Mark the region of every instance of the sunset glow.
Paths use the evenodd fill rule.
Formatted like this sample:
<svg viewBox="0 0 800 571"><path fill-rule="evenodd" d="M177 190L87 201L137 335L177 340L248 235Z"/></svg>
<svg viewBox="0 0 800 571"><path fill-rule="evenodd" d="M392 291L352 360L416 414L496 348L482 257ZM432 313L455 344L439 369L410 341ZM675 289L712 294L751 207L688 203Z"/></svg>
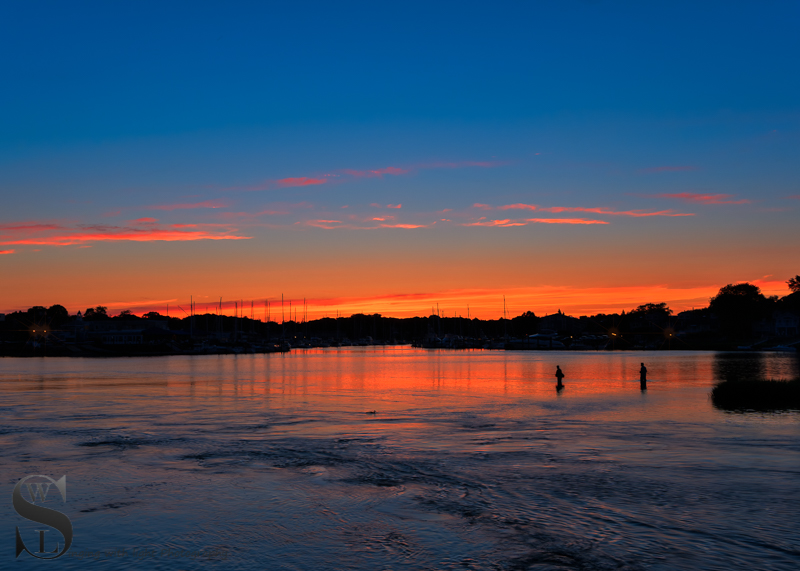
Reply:
<svg viewBox="0 0 800 571"><path fill-rule="evenodd" d="M394 12L377 28L369 14L345 18L331 7L309 10L255 8L246 22L223 10L219 21L168 16L143 50L130 50L155 23L135 13L108 20L61 13L43 44L28 28L8 28L0 38L9 54L3 78L15 88L0 95L0 193L0 314L39 305L63 304L72 313L98 304L139 313L198 300L223 301L223 312L236 300L263 306L265 301L307 299L309 317L360 312L396 316L428 315L437 304L449 314L500 317L503 295L512 314L564 311L574 315L629 310L640 304L666 302L674 312L704 305L723 285L745 281L759 285L766 295L787 295L786 280L797 274L798 212L798 86L793 34L765 33L792 19L772 19L757 30L738 15L722 27L714 10L699 7L691 23L679 12L642 6L637 16L621 7L584 4L574 8L518 6L480 16L431 7L430 23ZM264 25L264 21L304 21L307 48L299 49L295 30ZM638 37L645 21L649 33L685 38L680 49ZM50 16L17 6L12 21L48 23ZM59 57L46 56L45 46L58 46ZM108 27L107 21L129 22L129 28ZM703 33L700 22L711 22L714 34Z"/></svg>

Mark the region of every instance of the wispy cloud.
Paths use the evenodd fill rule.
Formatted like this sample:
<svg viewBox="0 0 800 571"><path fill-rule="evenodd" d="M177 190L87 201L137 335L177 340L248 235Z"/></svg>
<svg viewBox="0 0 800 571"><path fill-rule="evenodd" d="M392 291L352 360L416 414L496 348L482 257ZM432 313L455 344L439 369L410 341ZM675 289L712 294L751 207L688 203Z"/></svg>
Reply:
<svg viewBox="0 0 800 571"><path fill-rule="evenodd" d="M498 210L537 210L537 206L521 203L514 204L506 205L497 207Z"/></svg>
<svg viewBox="0 0 800 571"><path fill-rule="evenodd" d="M655 195L656 197L665 198L677 199L685 202L699 204L748 204L752 202L747 199L732 200L733 195L727 194L708 194L685 192L680 193L668 193Z"/></svg>
<svg viewBox="0 0 800 571"><path fill-rule="evenodd" d="M800 194L796 195L790 195L784 198L790 199L799 200L800 200Z"/></svg>
<svg viewBox="0 0 800 571"><path fill-rule="evenodd" d="M294 223L297 225L302 225L331 230L337 229L352 230L360 230L397 229L414 229L427 228L432 226L436 223L426 224L394 223L382 218L372 218L366 223L379 222L379 224L359 225L357 222L353 223L346 223L339 220L317 219Z"/></svg>
<svg viewBox="0 0 800 571"><path fill-rule="evenodd" d="M443 168L450 169L470 167L491 168L509 165L510 161L469 161L447 162L440 162L422 163L411 168L424 169L436 169Z"/></svg>
<svg viewBox="0 0 800 571"><path fill-rule="evenodd" d="M278 180L268 180L256 185L231 187L225 188L226 191L260 191L291 187L299 187L332 183L341 183L349 180L365 178L381 178L385 175L399 176L421 170L438 169L451 169L471 167L490 168L501 166L510 163L499 161L460 161L458 162L437 162L421 163L403 167L395 166L390 166L371 169L342 169L328 173L309 176L282 178Z"/></svg>
<svg viewBox="0 0 800 571"><path fill-rule="evenodd" d="M16 251L12 249L10 250L0 250L0 255L14 254L15 252Z"/></svg>
<svg viewBox="0 0 800 571"><path fill-rule="evenodd" d="M337 220L316 219L314 220L308 220L303 223L307 225L326 229L341 228L344 223L343 221Z"/></svg>
<svg viewBox="0 0 800 571"><path fill-rule="evenodd" d="M193 224L174 224L159 227L153 223L154 219L141 219L124 226L100 225L87 225L67 226L48 224L39 225L37 231L31 232L29 225L18 226L10 225L0 228L3 232L0 236L0 245L44 245L57 246L80 245L96 242L111 242L128 241L139 242L162 241L234 240L250 239L250 237L235 235L236 230L226 225L212 224L197 225Z"/></svg>
<svg viewBox="0 0 800 571"><path fill-rule="evenodd" d="M567 218L563 219L559 218L555 219L549 218L536 218L532 219L527 219L528 222L535 223L562 224L610 224L606 221L576 218Z"/></svg>
<svg viewBox="0 0 800 571"><path fill-rule="evenodd" d="M516 219L489 220L484 217L476 221L461 224L464 226L504 227L525 226L531 224L555 224L584 225L599 224L603 225L610 224L606 221L577 218L538 218Z"/></svg>
<svg viewBox="0 0 800 571"><path fill-rule="evenodd" d="M35 232L60 229L62 227L58 224L52 223L24 222L18 223L0 224L0 231L25 232Z"/></svg>
<svg viewBox="0 0 800 571"><path fill-rule="evenodd" d="M183 203L159 205L152 205L145 208L156 210L170 211L188 209L207 209L226 208L230 206L230 202L223 200L207 200L207 201L192 203Z"/></svg>
<svg viewBox="0 0 800 571"><path fill-rule="evenodd" d="M383 168L371 170L361 170L345 169L339 172L341 172L356 178L365 178L381 177L386 174L395 175L407 174L411 169L390 166Z"/></svg>
<svg viewBox="0 0 800 571"><path fill-rule="evenodd" d="M698 167L689 165L685 165L681 166L662 166L646 168L640 169L639 172L644 173L676 172L687 171L693 171L698 170Z"/></svg>
<svg viewBox="0 0 800 571"><path fill-rule="evenodd" d="M555 213L570 212L581 212L604 215L638 217L661 216L677 217L686 216L694 216L694 213L680 213L673 210L648 211L638 210L618 211L603 207L542 207L535 205L519 203L494 207L480 203L475 203L472 208L478 208L482 210L497 210L501 211L514 210L526 210Z"/></svg>
<svg viewBox="0 0 800 571"><path fill-rule="evenodd" d="M499 227L522 226L526 225L525 223L513 222L509 219L499 220L489 220L483 217L477 221L468 223L461 224L464 226L472 226L495 227Z"/></svg>
<svg viewBox="0 0 800 571"><path fill-rule="evenodd" d="M556 213L565 212L582 212L618 216L642 217L659 216L675 217L694 216L694 213L679 213L672 210L650 211L635 210L629 211L615 211L605 208L563 207L547 207L538 209L541 211Z"/></svg>
<svg viewBox="0 0 800 571"><path fill-rule="evenodd" d="M301 177L297 177L291 178L287 178L281 179L275 182L276 186L281 188L290 187L298 187L318 185L324 184L328 182L328 179L323 178Z"/></svg>
<svg viewBox="0 0 800 571"><path fill-rule="evenodd" d="M303 176L301 177L291 177L275 180L268 180L256 185L231 187L221 189L227 191L261 191L272 190L282 188L300 187L320 185L328 183L329 178L321 177L313 177Z"/></svg>

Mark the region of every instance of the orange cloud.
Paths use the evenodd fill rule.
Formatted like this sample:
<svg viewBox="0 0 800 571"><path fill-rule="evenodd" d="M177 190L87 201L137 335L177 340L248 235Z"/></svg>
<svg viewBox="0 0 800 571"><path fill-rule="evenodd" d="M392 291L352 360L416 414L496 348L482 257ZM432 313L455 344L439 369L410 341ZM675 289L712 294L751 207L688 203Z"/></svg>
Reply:
<svg viewBox="0 0 800 571"><path fill-rule="evenodd" d="M328 220L319 219L315 220L309 220L304 222L305 225L326 229L331 229L342 228L345 226L342 226L343 222L336 220ZM295 224L300 224L299 222Z"/></svg>
<svg viewBox="0 0 800 571"><path fill-rule="evenodd" d="M408 229L412 229L425 228L431 225L426 225L404 224L381 224L380 227L383 228L393 228Z"/></svg>
<svg viewBox="0 0 800 571"><path fill-rule="evenodd" d="M533 205L530 205L522 203L518 203L514 204L497 207L498 210L521 209L519 210L537 210L537 206Z"/></svg>
<svg viewBox="0 0 800 571"><path fill-rule="evenodd" d="M250 239L250 237L223 235L216 235L200 231L189 232L174 230L154 230L150 231L135 231L112 233L79 233L62 236L55 236L44 238L36 238L2 242L7 245L43 245L62 246L102 241L133 241L137 242L160 241L186 241L209 240L233 240Z"/></svg>
<svg viewBox="0 0 800 571"><path fill-rule="evenodd" d="M397 228L400 229L414 229L430 227L432 224L385 223L369 226L364 226L353 224L345 224L343 221L335 220L315 219L295 223L330 230L338 229L355 230L371 230ZM395 219L390 216L385 218L372 218L364 221L367 222L384 222ZM348 218L357 222L361 221L357 216L353 215Z"/></svg>
<svg viewBox="0 0 800 571"><path fill-rule="evenodd" d="M147 207L148 209L170 211L182 209L225 208L229 206L229 202L222 200L208 200L203 202L191 203L184 203L161 205L152 205Z"/></svg>
<svg viewBox="0 0 800 571"><path fill-rule="evenodd" d="M654 196L665 198L671 198L678 199L685 202L703 204L748 204L752 202L748 199L730 200L734 196L729 194L705 194L684 192L682 193L660 194Z"/></svg>
<svg viewBox="0 0 800 571"><path fill-rule="evenodd" d="M27 231L34 232L38 231L55 230L61 228L58 224L50 223L24 222L19 223L5 224L0 224L0 231L5 230L27 232Z"/></svg>
<svg viewBox="0 0 800 571"><path fill-rule="evenodd" d="M402 204L398 204L394 205L393 204L389 204L385 206L391 209L400 209L402 208Z"/></svg>
<svg viewBox="0 0 800 571"><path fill-rule="evenodd" d="M604 208L563 207L548 207L539 209L542 211L557 213L564 212L583 212L599 214L615 215L637 217L662 216L678 217L687 216L694 216L694 213L677 213L672 210L652 211L650 212L638 210L632 211L614 211Z"/></svg>
<svg viewBox="0 0 800 571"><path fill-rule="evenodd" d="M286 178L276 181L276 185L280 187L297 187L323 184L327 183L327 179L321 178L299 177L293 178Z"/></svg>
<svg viewBox="0 0 800 571"><path fill-rule="evenodd" d="M670 216L674 217L685 216L694 216L694 213L677 213L672 210L652 211L651 212L639 210L629 211L616 211L601 207L588 208L584 207L541 207L534 205L519 203L494 207L485 204L475 203L472 208L479 208L485 210L537 210L543 212L561 213L562 212L584 212L598 214L636 217L659 216Z"/></svg>
<svg viewBox="0 0 800 571"><path fill-rule="evenodd" d="M640 169L639 172L646 173L671 172L690 171L697 170L697 167L693 166L658 166L660 167L655 167Z"/></svg>
<svg viewBox="0 0 800 571"><path fill-rule="evenodd" d="M578 218L555 219L549 218L537 218L533 219L527 219L527 222L541 223L560 224L610 224L606 221L598 220L590 220Z"/></svg>
<svg viewBox="0 0 800 571"><path fill-rule="evenodd" d="M514 220L510 219L498 220L488 220L482 218L475 222L462 224L464 226L506 227L523 226L534 223L555 224L573 224L577 225L600 224L609 224L608 222L599 220L590 220L578 218L540 218L520 219Z"/></svg>
<svg viewBox="0 0 800 571"><path fill-rule="evenodd" d="M132 223L153 223L158 222L158 219L149 217L143 217L145 218L141 218L133 220Z"/></svg>
<svg viewBox="0 0 800 571"><path fill-rule="evenodd" d="M15 229L22 228L21 235L3 235L0 239L0 245L47 245L58 246L77 245L95 242L132 241L136 242L159 241L235 240L250 239L250 237L233 235L234 230L224 225L207 224L205 229L187 231L182 228L198 228L193 224L176 224L162 228L154 227L151 223L152 219L140 219L137 223L144 223L144 227L129 226L124 227L101 225L80 225L74 228L49 224L40 226L38 233L27 231L31 227L19 226Z"/></svg>
<svg viewBox="0 0 800 571"><path fill-rule="evenodd" d="M523 224L512 224L510 219L500 220L486 220L484 217L475 222L462 224L465 226L483 226L487 227L498 226L502 227L506 226L519 225L525 225Z"/></svg>
<svg viewBox="0 0 800 571"><path fill-rule="evenodd" d="M15 250L11 249L13 250L0 250L0 255L14 254L15 252Z"/></svg>
<svg viewBox="0 0 800 571"><path fill-rule="evenodd" d="M288 177L277 180L269 180L258 185L242 187L229 187L222 190L229 191L261 191L282 188L299 187L325 184L329 180L325 178L303 177Z"/></svg>

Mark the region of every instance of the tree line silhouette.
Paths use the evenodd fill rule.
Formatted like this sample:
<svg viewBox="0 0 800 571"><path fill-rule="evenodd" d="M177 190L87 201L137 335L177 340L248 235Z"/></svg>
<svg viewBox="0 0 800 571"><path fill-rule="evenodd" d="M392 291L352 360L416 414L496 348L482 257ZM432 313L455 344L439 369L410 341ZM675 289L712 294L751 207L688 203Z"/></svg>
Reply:
<svg viewBox="0 0 800 571"><path fill-rule="evenodd" d="M593 336L609 340L608 348L624 349L645 346L656 348L729 348L764 337L764 325L777 315L786 316L789 321L800 319L800 274L787 281L789 292L785 297L765 296L755 284L743 283L725 285L710 299L707 307L674 314L666 303L645 303L627 312L574 317L561 314L538 316L531 310L512 318L486 319L441 316L434 314L424 317L396 318L373 314L354 314L348 317L327 317L306 321L268 321L208 313L178 318L151 312L138 316L127 309L111 317L106 306L87 307L81 318L84 322L107 321L111 324L139 322L144 330L157 322L168 331L187 337L223 337L230 342L264 339L293 340L315 338L333 340L404 342L448 336L477 339L509 339L544 333L557 336L568 345ZM63 305L57 304L49 307L36 306L6 315L0 322L0 342L7 344L28 343L32 338L57 339L59 333L75 325L76 319Z"/></svg>

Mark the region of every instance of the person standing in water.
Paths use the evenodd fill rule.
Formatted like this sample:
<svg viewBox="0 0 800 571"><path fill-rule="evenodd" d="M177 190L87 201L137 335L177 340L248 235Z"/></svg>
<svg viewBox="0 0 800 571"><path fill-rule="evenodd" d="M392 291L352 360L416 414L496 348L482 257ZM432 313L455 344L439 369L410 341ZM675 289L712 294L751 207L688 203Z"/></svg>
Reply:
<svg viewBox="0 0 800 571"><path fill-rule="evenodd" d="M564 374L560 368L561 367L557 365L557 369L555 373L555 377L557 378L557 388L563 388L562 379L563 379L565 375Z"/></svg>
<svg viewBox="0 0 800 571"><path fill-rule="evenodd" d="M646 390L647 386L647 380L646 376L647 372L647 369L644 364L645 363L641 363L640 374L640 386L641 390Z"/></svg>

